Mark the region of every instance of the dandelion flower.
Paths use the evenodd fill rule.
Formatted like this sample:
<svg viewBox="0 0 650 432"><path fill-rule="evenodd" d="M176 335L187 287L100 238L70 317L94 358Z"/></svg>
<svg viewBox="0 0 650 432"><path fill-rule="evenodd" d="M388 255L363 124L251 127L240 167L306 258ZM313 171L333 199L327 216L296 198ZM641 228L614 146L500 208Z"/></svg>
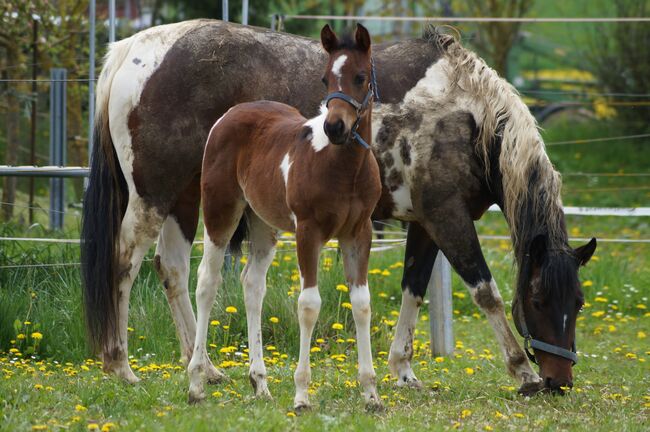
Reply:
<svg viewBox="0 0 650 432"><path fill-rule="evenodd" d="M216 320L212 320L210 323L211 326L218 326L220 325L220 321Z"/></svg>
<svg viewBox="0 0 650 432"><path fill-rule="evenodd" d="M582 286L585 287L589 287L593 286L593 282L591 280L587 280L583 282Z"/></svg>
<svg viewBox="0 0 650 432"><path fill-rule="evenodd" d="M332 329L337 330L343 330L344 327L343 324L339 323L333 323L332 325Z"/></svg>
<svg viewBox="0 0 650 432"><path fill-rule="evenodd" d="M341 305L341 307L347 309L351 310L352 308L352 307L351 303L347 302L343 302Z"/></svg>
<svg viewBox="0 0 650 432"><path fill-rule="evenodd" d="M112 430L116 427L115 423L109 422L103 425L101 429L102 432L108 432Z"/></svg>
<svg viewBox="0 0 650 432"><path fill-rule="evenodd" d="M233 306L229 306L224 310L228 313L233 314L237 313L237 308Z"/></svg>
<svg viewBox="0 0 650 432"><path fill-rule="evenodd" d="M290 411L286 413L286 416L291 418L292 417L296 417L296 416L295 412L291 411Z"/></svg>
<svg viewBox="0 0 650 432"><path fill-rule="evenodd" d="M465 418L469 417L472 413L472 411L468 409L463 409L461 412L461 418Z"/></svg>
<svg viewBox="0 0 650 432"><path fill-rule="evenodd" d="M96 423L90 423L87 425L87 429L90 430L98 430L100 429L98 424Z"/></svg>
<svg viewBox="0 0 650 432"><path fill-rule="evenodd" d="M347 293L349 291L347 286L343 284L339 284L336 286L336 290Z"/></svg>
<svg viewBox="0 0 650 432"><path fill-rule="evenodd" d="M36 340L41 340L43 337L42 333L38 332L33 332L31 335L32 338Z"/></svg>
<svg viewBox="0 0 650 432"><path fill-rule="evenodd" d="M321 350L321 348L316 346L311 348L310 352L315 353L320 352Z"/></svg>
<svg viewBox="0 0 650 432"><path fill-rule="evenodd" d="M76 404L78 405L75 405L75 411L79 412L86 411L87 409L86 407L80 404Z"/></svg>
<svg viewBox="0 0 650 432"><path fill-rule="evenodd" d="M47 430L48 428L48 426L44 424L39 424L37 425L32 425L32 430L34 431L38 431Z"/></svg>
<svg viewBox="0 0 650 432"><path fill-rule="evenodd" d="M474 374L474 370L475 369L467 367L469 368L465 368L465 373L469 375L473 375Z"/></svg>
<svg viewBox="0 0 650 432"><path fill-rule="evenodd" d="M270 317L269 320L271 323L275 324L279 323L279 318L274 316L272 317Z"/></svg>

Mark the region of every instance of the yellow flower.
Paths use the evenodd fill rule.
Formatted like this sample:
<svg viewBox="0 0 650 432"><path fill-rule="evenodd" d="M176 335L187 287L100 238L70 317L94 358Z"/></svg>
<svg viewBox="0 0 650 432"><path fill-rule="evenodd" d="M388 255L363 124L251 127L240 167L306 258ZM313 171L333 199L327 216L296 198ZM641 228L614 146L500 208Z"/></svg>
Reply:
<svg viewBox="0 0 650 432"><path fill-rule="evenodd" d="M90 423L87 425L87 429L90 430L99 430L99 425L96 423Z"/></svg>
<svg viewBox="0 0 650 432"><path fill-rule="evenodd" d="M344 327L343 324L339 323L333 323L332 325L332 329L337 330L343 330Z"/></svg>
<svg viewBox="0 0 650 432"><path fill-rule="evenodd" d="M296 416L295 412L291 411L290 411L286 413L286 416L291 418L292 417L296 417Z"/></svg>
<svg viewBox="0 0 650 432"><path fill-rule="evenodd" d="M495 415L495 418L500 419L507 419L508 417L501 413L501 412L497 410L494 415Z"/></svg>
<svg viewBox="0 0 650 432"><path fill-rule="evenodd" d="M87 409L86 407L80 404L78 404L75 406L75 410L79 412L86 411Z"/></svg>
<svg viewBox="0 0 650 432"><path fill-rule="evenodd" d="M517 418L523 418L525 417L524 414L520 413L513 413L512 415Z"/></svg>
<svg viewBox="0 0 650 432"><path fill-rule="evenodd" d="M484 428L485 431L493 431L493 428L489 425L485 425Z"/></svg>
<svg viewBox="0 0 650 432"><path fill-rule="evenodd" d="M279 318L275 317L270 317L269 320L271 323L275 324L279 323Z"/></svg>
<svg viewBox="0 0 650 432"><path fill-rule="evenodd" d="M48 426L44 424L40 424L38 425L33 425L32 428L33 431L38 431L47 430L48 428Z"/></svg>
<svg viewBox="0 0 650 432"><path fill-rule="evenodd" d="M38 390L42 390L44 388L43 385L39 384L35 384L34 387L34 389Z"/></svg>
<svg viewBox="0 0 650 432"><path fill-rule="evenodd" d="M310 352L315 353L320 352L321 350L321 348L316 346L311 348Z"/></svg>
<svg viewBox="0 0 650 432"><path fill-rule="evenodd" d="M21 340L25 339L26 336L23 334L21 333L17 335L17 339Z"/></svg>
<svg viewBox="0 0 650 432"><path fill-rule="evenodd" d="M644 304L637 304L635 307L638 309L644 310L646 309L646 305Z"/></svg>
<svg viewBox="0 0 650 432"><path fill-rule="evenodd" d="M108 432L116 427L115 423L109 422L103 425L101 429L102 432Z"/></svg>
<svg viewBox="0 0 650 432"><path fill-rule="evenodd" d="M338 284L336 287L336 290L347 293L349 291L347 286L342 284Z"/></svg>
<svg viewBox="0 0 650 432"><path fill-rule="evenodd" d="M383 270L381 273L382 276L390 276L391 272L388 270Z"/></svg>
<svg viewBox="0 0 650 432"><path fill-rule="evenodd" d="M343 302L341 305L342 308L349 309L350 309L351 311L352 307L351 303L347 302Z"/></svg>
<svg viewBox="0 0 650 432"><path fill-rule="evenodd" d="M444 362L444 357L435 357L434 361L437 363L440 363Z"/></svg>
<svg viewBox="0 0 650 432"><path fill-rule="evenodd" d="M216 391L212 393L212 396L218 398L222 396L222 393L220 391Z"/></svg>
<svg viewBox="0 0 650 432"><path fill-rule="evenodd" d="M220 325L220 321L216 320L212 320L210 323L211 326L218 326Z"/></svg>
<svg viewBox="0 0 650 432"><path fill-rule="evenodd" d="M26 326L28 326L32 324L30 321L25 321L24 324Z"/></svg>
<svg viewBox="0 0 650 432"><path fill-rule="evenodd" d="M474 370L475 369L467 367L469 368L465 368L465 373L469 375L473 375L474 374Z"/></svg>
<svg viewBox="0 0 650 432"><path fill-rule="evenodd" d="M38 332L33 332L31 335L32 338L36 340L41 340L43 337L42 333Z"/></svg>
<svg viewBox="0 0 650 432"><path fill-rule="evenodd" d="M237 308L233 306L229 306L224 310L228 313L233 314L237 313Z"/></svg>
<svg viewBox="0 0 650 432"><path fill-rule="evenodd" d="M642 331L639 331L637 334L637 338L639 339L643 339L646 338L646 333Z"/></svg>
<svg viewBox="0 0 650 432"><path fill-rule="evenodd" d="M604 303L608 302L608 299L604 297L597 297L593 300L596 302L599 302Z"/></svg>
<svg viewBox="0 0 650 432"><path fill-rule="evenodd" d="M472 411L468 409L463 409L461 413L461 418L465 418L469 417L472 413Z"/></svg>
<svg viewBox="0 0 650 432"><path fill-rule="evenodd" d="M587 280L582 283L583 288L584 287L589 287L593 286L593 282L591 280Z"/></svg>

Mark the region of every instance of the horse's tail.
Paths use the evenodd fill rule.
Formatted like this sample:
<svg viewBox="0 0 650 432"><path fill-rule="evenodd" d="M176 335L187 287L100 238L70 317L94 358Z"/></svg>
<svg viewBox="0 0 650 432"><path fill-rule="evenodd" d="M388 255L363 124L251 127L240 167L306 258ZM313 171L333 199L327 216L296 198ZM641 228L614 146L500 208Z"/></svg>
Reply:
<svg viewBox="0 0 650 432"><path fill-rule="evenodd" d="M119 233L128 200L128 189L113 143L109 129L108 102L113 79L125 58L132 44L132 37L111 45L97 84L96 111L94 122L94 145L92 151L89 182L84 195L81 235L81 270L86 322L91 349L95 352L116 338L117 327L116 322L119 246Z"/></svg>

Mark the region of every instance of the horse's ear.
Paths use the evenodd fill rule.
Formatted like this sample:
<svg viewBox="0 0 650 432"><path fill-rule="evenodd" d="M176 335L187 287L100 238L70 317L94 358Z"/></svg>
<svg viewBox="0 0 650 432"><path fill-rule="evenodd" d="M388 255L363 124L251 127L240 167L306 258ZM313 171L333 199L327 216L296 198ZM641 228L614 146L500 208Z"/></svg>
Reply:
<svg viewBox="0 0 650 432"><path fill-rule="evenodd" d="M368 30L361 24L357 23L355 34L355 41L358 48L366 53L370 49L371 43L371 39Z"/></svg>
<svg viewBox="0 0 650 432"><path fill-rule="evenodd" d="M339 45L338 39L336 35L328 23L321 29L321 41L322 45L326 52L330 53Z"/></svg>
<svg viewBox="0 0 650 432"><path fill-rule="evenodd" d="M596 249L597 243L596 239L592 238L587 244L579 247L575 249L575 253L579 263L582 266L586 265L591 258Z"/></svg>
<svg viewBox="0 0 650 432"><path fill-rule="evenodd" d="M546 256L547 252L547 242L546 235L542 234L535 236L531 242L529 248L529 253L533 264L541 266Z"/></svg>

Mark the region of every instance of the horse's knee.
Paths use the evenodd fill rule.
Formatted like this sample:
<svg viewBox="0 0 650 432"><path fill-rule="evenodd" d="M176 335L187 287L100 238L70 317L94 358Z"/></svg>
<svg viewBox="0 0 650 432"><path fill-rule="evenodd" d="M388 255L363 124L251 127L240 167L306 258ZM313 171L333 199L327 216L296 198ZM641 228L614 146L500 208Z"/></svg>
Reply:
<svg viewBox="0 0 650 432"><path fill-rule="evenodd" d="M370 294L369 289L367 284L360 286L353 286L350 290L350 301L354 315L360 318L370 318Z"/></svg>
<svg viewBox="0 0 650 432"><path fill-rule="evenodd" d="M497 313L504 310L504 303L494 280L482 281L473 287L470 288L470 292L475 303L479 308L489 314Z"/></svg>

